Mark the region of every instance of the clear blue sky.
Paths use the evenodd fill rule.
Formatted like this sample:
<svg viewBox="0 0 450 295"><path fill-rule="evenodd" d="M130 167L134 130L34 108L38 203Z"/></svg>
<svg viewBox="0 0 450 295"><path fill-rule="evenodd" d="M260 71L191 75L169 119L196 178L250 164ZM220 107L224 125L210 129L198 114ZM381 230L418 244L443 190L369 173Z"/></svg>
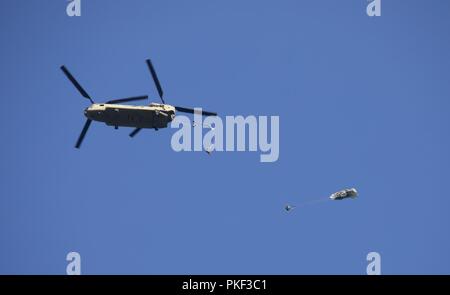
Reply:
<svg viewBox="0 0 450 295"><path fill-rule="evenodd" d="M67 252L74 251L81 253L83 274L365 274L367 252L374 251L381 253L383 274L450 274L449 206L450 151L450 2L445 0L383 1L381 18L370 18L365 14L366 1L298 0L268 1L137 1L83 1L82 17L70 18L65 14L66 1L0 1L0 95L1 99L0 274L65 274ZM174 129L141 132L133 141L128 137L129 129L116 130L99 123L93 124L80 151L73 147L84 122L83 110L88 104L58 69L64 63L97 101L146 93L157 103L157 93L143 60L152 58L164 89L167 102L184 106L197 106L226 115L280 115L280 157L277 163L259 163L259 153L175 153L169 145ZM282 209L286 203L299 204L324 197L345 187L356 187L360 193L359 200L310 204L288 214Z"/></svg>

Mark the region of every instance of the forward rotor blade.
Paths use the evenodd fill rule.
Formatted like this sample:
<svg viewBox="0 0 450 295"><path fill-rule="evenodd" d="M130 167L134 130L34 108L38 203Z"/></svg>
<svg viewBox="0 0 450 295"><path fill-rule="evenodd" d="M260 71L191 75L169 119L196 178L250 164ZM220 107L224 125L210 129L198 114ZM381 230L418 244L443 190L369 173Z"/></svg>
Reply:
<svg viewBox="0 0 450 295"><path fill-rule="evenodd" d="M141 128L136 128L128 135L133 138L135 135L141 131Z"/></svg>
<svg viewBox="0 0 450 295"><path fill-rule="evenodd" d="M175 106L175 109L180 112L195 114L194 113L200 114L201 113L196 111L196 110L189 108ZM206 116L217 116L217 113L213 112L203 111L203 109L201 115Z"/></svg>
<svg viewBox="0 0 450 295"><path fill-rule="evenodd" d="M158 78L155 70L150 59L147 59L146 62L148 67L150 71L155 84L162 102L165 104L163 97L163 91Z"/></svg>
<svg viewBox="0 0 450 295"><path fill-rule="evenodd" d="M120 99L111 100L106 102L106 104L117 104L125 102L135 101L140 100L144 100L148 98L148 96L138 96L136 97L132 97Z"/></svg>
<svg viewBox="0 0 450 295"><path fill-rule="evenodd" d="M87 132L92 121L93 120L87 119L85 124L82 130L75 146L78 150L79 149Z"/></svg>
<svg viewBox="0 0 450 295"><path fill-rule="evenodd" d="M66 76L73 84L81 94L84 97L90 100L92 104L93 103L94 103L90 96L88 94L82 87L78 82L68 70L64 65L62 66L61 67L62 72L63 71Z"/></svg>

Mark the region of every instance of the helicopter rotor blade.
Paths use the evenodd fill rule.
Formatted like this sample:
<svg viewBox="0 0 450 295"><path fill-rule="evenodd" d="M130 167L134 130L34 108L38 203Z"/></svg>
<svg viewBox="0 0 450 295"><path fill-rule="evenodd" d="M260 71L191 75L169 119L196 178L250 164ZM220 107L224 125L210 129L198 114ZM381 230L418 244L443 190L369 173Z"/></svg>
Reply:
<svg viewBox="0 0 450 295"><path fill-rule="evenodd" d="M106 102L106 104L117 104L127 102L142 100L144 100L148 98L148 96L135 96L137 97L132 97L119 99L111 100Z"/></svg>
<svg viewBox="0 0 450 295"><path fill-rule="evenodd" d="M92 121L91 119L87 119L85 124L80 134L75 146L78 150L79 149L82 143L87 132Z"/></svg>
<svg viewBox="0 0 450 295"><path fill-rule="evenodd" d="M148 67L150 71L155 84L159 95L162 102L165 104L165 102L163 98L163 91L158 78L155 70L150 59L147 59L146 62Z"/></svg>
<svg viewBox="0 0 450 295"><path fill-rule="evenodd" d="M128 135L132 138L140 132L142 128L136 128Z"/></svg>
<svg viewBox="0 0 450 295"><path fill-rule="evenodd" d="M81 95L89 100L93 104L94 102L88 94L82 87L74 77L64 65L60 67L62 68L61 69L66 76L72 83L77 89L81 94Z"/></svg>
<svg viewBox="0 0 450 295"><path fill-rule="evenodd" d="M196 110L189 108L182 107L176 106L175 105L175 109L180 112L195 114L194 113L200 114L201 113L196 111ZM217 113L213 112L203 111L202 109L201 115L206 116L217 116Z"/></svg>

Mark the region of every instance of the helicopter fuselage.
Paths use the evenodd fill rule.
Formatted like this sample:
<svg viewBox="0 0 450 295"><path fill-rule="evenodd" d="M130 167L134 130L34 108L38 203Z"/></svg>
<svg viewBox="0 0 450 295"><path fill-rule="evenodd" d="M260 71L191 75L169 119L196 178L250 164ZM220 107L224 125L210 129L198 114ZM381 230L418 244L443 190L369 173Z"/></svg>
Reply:
<svg viewBox="0 0 450 295"><path fill-rule="evenodd" d="M84 113L87 118L96 121L105 123L110 126L121 127L149 128L153 128L157 129L162 128L166 128L168 124L175 118L175 107L165 104L152 103L146 106L139 106L115 104L96 104L96 103L85 109Z"/></svg>

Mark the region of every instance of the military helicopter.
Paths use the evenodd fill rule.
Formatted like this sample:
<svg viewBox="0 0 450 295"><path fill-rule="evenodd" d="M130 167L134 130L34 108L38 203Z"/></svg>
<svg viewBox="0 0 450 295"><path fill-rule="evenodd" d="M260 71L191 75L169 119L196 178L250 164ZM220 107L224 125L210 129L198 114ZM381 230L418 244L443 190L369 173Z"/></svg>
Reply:
<svg viewBox="0 0 450 295"><path fill-rule="evenodd" d="M163 98L163 91L158 78L156 72L150 59L147 59L146 62L153 79L162 103L151 103L147 106L121 105L121 103L148 99L148 96L139 96L112 100L102 103L95 103L93 100L64 65L61 66L61 70L77 89L81 95L90 101L91 105L83 111L87 119L75 145L76 148L80 148L86 134L93 120L94 121L103 122L110 126L114 126L116 130L119 127L133 127L135 128L128 136L133 137L144 128L153 129L166 128L168 124L175 118L176 112L190 113L192 114L197 112L193 109L166 104ZM199 114L206 116L216 116L218 113L203 111Z"/></svg>

